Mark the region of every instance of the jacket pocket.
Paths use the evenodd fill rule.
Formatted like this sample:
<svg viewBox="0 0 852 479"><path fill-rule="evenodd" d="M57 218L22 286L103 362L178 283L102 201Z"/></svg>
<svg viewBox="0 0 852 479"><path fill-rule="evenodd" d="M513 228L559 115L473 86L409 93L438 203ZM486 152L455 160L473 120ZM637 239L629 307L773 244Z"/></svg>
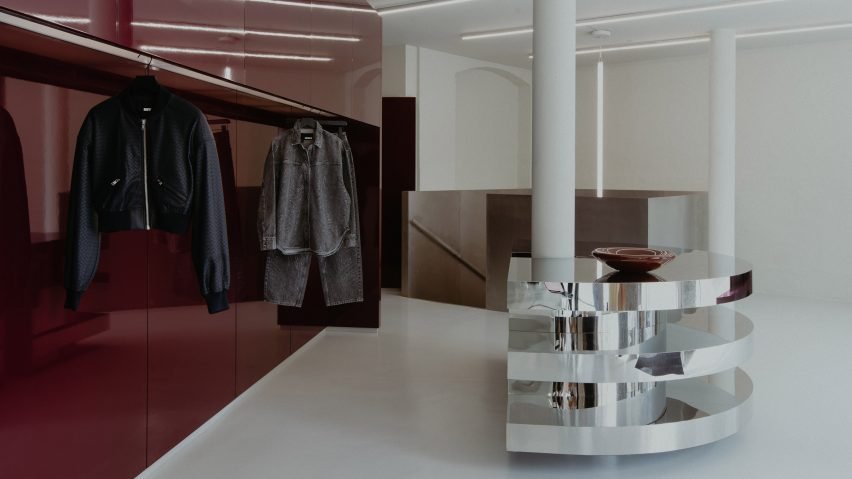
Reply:
<svg viewBox="0 0 852 479"><path fill-rule="evenodd" d="M187 199L187 195L179 189L166 182L159 176L155 181L155 182L159 195L163 201L164 206L175 208L184 208Z"/></svg>
<svg viewBox="0 0 852 479"><path fill-rule="evenodd" d="M123 198L125 196L123 192L123 178L117 177L110 180L105 188L104 188L100 205L103 210L110 211L116 211L122 209L124 203Z"/></svg>

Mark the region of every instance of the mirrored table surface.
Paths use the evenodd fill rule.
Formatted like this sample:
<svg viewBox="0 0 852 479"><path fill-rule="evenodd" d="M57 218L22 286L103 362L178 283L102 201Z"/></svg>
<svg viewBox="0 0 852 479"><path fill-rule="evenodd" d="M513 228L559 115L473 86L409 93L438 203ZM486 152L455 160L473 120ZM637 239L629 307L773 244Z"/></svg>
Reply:
<svg viewBox="0 0 852 479"><path fill-rule="evenodd" d="M593 258L582 257L566 259L512 258L508 278L508 307L510 312L558 315L565 311L582 312L639 311L684 309L717 305L739 300L750 295L752 290L752 267L748 262L728 256L694 250L680 253L676 258L658 269L648 273L625 273L617 272Z"/></svg>

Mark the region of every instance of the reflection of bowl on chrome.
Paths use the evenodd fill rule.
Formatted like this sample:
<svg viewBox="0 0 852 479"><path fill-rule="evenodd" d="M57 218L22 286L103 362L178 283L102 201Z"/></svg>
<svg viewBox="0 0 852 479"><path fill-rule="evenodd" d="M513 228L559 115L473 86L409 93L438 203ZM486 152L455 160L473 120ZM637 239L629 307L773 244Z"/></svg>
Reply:
<svg viewBox="0 0 852 479"><path fill-rule="evenodd" d="M649 272L634 272L614 271L595 280L596 283L641 283L662 282L666 281L662 278Z"/></svg>
<svg viewBox="0 0 852 479"><path fill-rule="evenodd" d="M610 247L606 248L598 248L592 251L594 257L612 268L622 272L641 273L652 271L660 267L675 258L676 255L670 251L647 248L627 247Z"/></svg>

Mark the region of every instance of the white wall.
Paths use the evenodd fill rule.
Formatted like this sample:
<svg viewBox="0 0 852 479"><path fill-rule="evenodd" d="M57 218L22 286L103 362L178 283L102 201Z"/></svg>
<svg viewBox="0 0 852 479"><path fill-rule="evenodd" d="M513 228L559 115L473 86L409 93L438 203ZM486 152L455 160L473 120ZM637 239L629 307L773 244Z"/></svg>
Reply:
<svg viewBox="0 0 852 479"><path fill-rule="evenodd" d="M852 228L848 205L852 204L852 160L852 86L852 41L739 50L737 70L737 255L755 263L755 290L783 295L852 300ZM605 184L606 188L706 190L708 174L708 56L697 56L607 65L605 79ZM594 183L594 156L578 154L578 186L591 187ZM578 128L594 132L593 117L578 120ZM580 77L594 76L593 69L586 67L579 70ZM578 91L588 87L588 83L578 82Z"/></svg>
<svg viewBox="0 0 852 479"><path fill-rule="evenodd" d="M702 56L665 59L645 62L604 64L604 169L605 187L611 189L651 189L706 190L709 152L708 59ZM591 149L587 154L578 155L577 170L585 173L578 176L579 188L595 188L595 152ZM577 69L591 80L582 84L578 82L578 97L588 98L594 109L596 81L595 66L585 66ZM587 138L593 149L595 136L595 110L591 108L583 117L578 110L578 124L586 124Z"/></svg>
<svg viewBox="0 0 852 479"><path fill-rule="evenodd" d="M530 184L531 138L531 71L411 46L396 46L384 48L383 82L384 96L417 96L417 154L417 190L479 189L490 188L528 188Z"/></svg>
<svg viewBox="0 0 852 479"><path fill-rule="evenodd" d="M458 72L455 79L455 127L456 131L455 152L455 183L459 189L479 189L529 187L531 170L531 104L530 85L519 81L515 77L504 75L500 70L475 68Z"/></svg>
<svg viewBox="0 0 852 479"><path fill-rule="evenodd" d="M737 255L755 263L755 291L795 296L852 300L852 221L848 212L852 197L852 78L852 40L767 48L739 49L737 71ZM531 72L409 46L401 64L407 65L403 89L414 88L418 101L418 190L529 187L529 135L532 121L522 111L522 83L531 84ZM709 55L605 64L605 188L613 189L707 190L708 175ZM595 70L593 65L577 68L577 188L595 188ZM417 71L412 72L411 59L416 59ZM522 80L513 84L507 77Z"/></svg>

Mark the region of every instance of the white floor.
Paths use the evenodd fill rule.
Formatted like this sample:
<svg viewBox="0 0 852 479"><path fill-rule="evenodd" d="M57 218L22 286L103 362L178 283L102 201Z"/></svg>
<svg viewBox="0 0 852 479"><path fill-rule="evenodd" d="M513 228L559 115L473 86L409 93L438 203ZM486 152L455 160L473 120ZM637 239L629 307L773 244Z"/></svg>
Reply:
<svg viewBox="0 0 852 479"><path fill-rule="evenodd" d="M755 381L754 418L744 431L721 442L680 452L642 456L606 457L573 457L505 453L505 428L507 319L505 314L403 298L386 290L382 305L382 327L377 333L327 330L141 475L145 478L215 479L310 478L603 478L789 478L852 477L852 304L757 296L740 302L738 309L750 316L756 325L755 354L743 367Z"/></svg>

